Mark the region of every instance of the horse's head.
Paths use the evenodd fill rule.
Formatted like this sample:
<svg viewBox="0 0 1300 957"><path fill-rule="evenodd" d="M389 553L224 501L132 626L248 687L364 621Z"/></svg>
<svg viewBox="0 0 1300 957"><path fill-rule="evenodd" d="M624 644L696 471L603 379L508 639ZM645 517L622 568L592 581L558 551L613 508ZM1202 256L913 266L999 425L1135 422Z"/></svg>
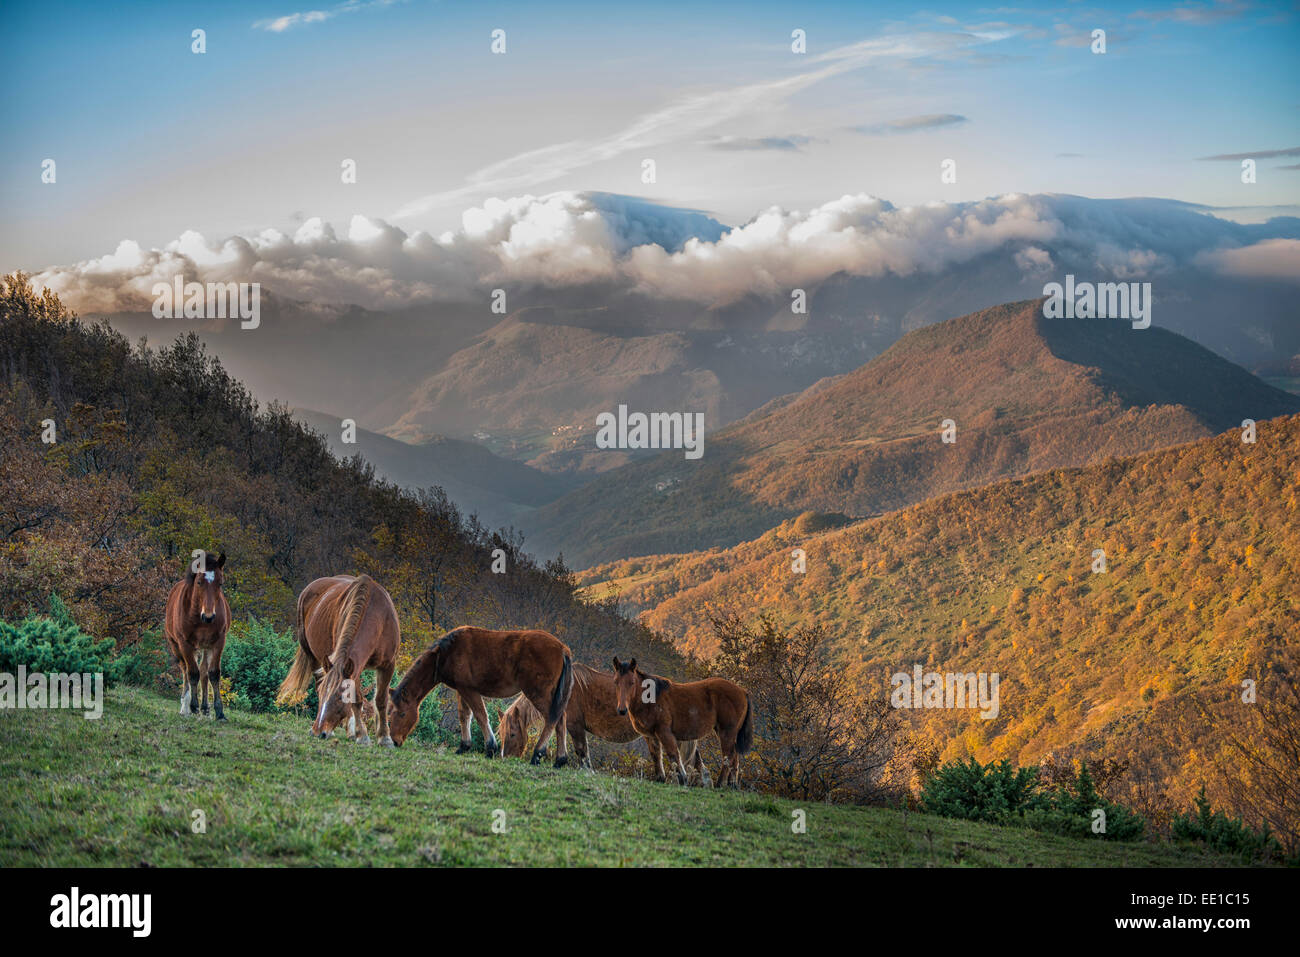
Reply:
<svg viewBox="0 0 1300 957"><path fill-rule="evenodd" d="M355 716L354 707L359 701L360 695L354 675L355 666L351 658L346 658L339 666L333 667L327 672L319 688L320 707L311 732L324 738L345 720Z"/></svg>
<svg viewBox="0 0 1300 957"><path fill-rule="evenodd" d="M523 709L516 702L502 714L498 730L502 756L507 757L522 757L525 753L528 740L528 727L523 715ZM526 700L521 697L520 701Z"/></svg>
<svg viewBox="0 0 1300 957"><path fill-rule="evenodd" d="M226 558L224 551L215 557L209 552L204 551L203 556L203 572L196 572L192 565L186 577L189 589L189 609L204 625L214 622L221 605L220 599L224 580L224 566Z"/></svg>
<svg viewBox="0 0 1300 957"><path fill-rule="evenodd" d="M394 745L400 746L410 734L418 723L420 706L423 699L410 702L401 693L401 686L389 693L389 732Z"/></svg>
<svg viewBox="0 0 1300 957"><path fill-rule="evenodd" d="M627 715L638 689L640 672L636 669L636 659L632 658L629 662L622 663L616 655L613 659L615 673L616 711L621 716Z"/></svg>

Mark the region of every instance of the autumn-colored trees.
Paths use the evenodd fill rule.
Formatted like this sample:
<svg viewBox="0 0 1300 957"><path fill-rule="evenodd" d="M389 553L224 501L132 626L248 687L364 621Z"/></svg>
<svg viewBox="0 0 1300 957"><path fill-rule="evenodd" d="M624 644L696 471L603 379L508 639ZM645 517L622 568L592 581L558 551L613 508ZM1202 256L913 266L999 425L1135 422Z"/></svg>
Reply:
<svg viewBox="0 0 1300 957"><path fill-rule="evenodd" d="M184 572L192 548L223 549L229 556L226 592L237 620L254 616L281 631L291 627L295 594L312 578L342 571L367 571L388 587L400 609L408 654L457 624L548 627L584 657L587 646L604 658L611 647L668 671L681 661L672 648L604 606L583 604L563 564L538 563L525 553L517 533L488 531L436 489L409 492L376 480L371 467L359 458L336 461L322 437L301 426L283 406L261 407L191 333L157 351L131 345L105 325L85 326L50 294L36 295L25 277L15 274L0 281L0 616L16 620L58 593L89 632L127 646L160 622L167 587Z"/></svg>
<svg viewBox="0 0 1300 957"><path fill-rule="evenodd" d="M762 790L800 799L884 802L906 796L911 783L912 742L902 721L883 696L864 693L843 668L828 662L825 656L826 633L817 627L784 631L772 617L762 616L752 626L736 615L713 619L719 650L710 667L740 684L749 693L755 717L755 747L746 769Z"/></svg>

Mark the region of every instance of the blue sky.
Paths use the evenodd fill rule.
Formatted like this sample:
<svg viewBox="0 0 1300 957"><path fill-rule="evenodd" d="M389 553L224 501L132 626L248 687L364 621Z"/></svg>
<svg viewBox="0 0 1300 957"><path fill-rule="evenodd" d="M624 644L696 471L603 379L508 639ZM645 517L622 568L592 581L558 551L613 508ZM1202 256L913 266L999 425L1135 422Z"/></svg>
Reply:
<svg viewBox="0 0 1300 957"><path fill-rule="evenodd" d="M868 193L901 204L972 200L1009 192L1065 192L1097 197L1158 196L1218 206L1287 206L1300 201L1300 119L1300 14L1294 4L1181 3L1098 6L1071 2L1021 9L981 4L837 4L367 3L315 6L289 0L282 3L10 4L0 50L5 75L5 143L0 155L0 267L29 269L103 255L125 238L159 247L191 229L216 238L274 227L290 231L312 216L344 226L355 213L437 233L460 226L463 211L489 198L598 189L704 210L726 223L740 223L771 205L805 209L849 193ZM1239 162L1202 156L1260 154L1256 184L1242 185ZM1107 30L1107 54L1095 56L1086 45L1094 27ZM340 183L342 159L358 161L358 183ZM506 29L507 54L491 55L490 32ZM939 163L956 159L957 183L941 184ZM39 181L44 158L58 162L56 185ZM807 54L790 52L795 27L807 31ZM205 55L189 50L194 27L208 34ZM278 17L322 13L278 30L268 28ZM640 181L645 158L656 162L657 182Z"/></svg>

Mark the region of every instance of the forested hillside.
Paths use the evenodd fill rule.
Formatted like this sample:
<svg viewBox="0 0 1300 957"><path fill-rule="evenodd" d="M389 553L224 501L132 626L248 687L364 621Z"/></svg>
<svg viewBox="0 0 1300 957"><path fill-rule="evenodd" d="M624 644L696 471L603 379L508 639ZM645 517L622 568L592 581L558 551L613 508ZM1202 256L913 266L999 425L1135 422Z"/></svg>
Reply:
<svg viewBox="0 0 1300 957"><path fill-rule="evenodd" d="M1049 755L1115 759L1128 767L1129 799L1153 817L1188 804L1204 780L1217 800L1246 802L1245 791L1264 788L1241 750L1292 749L1277 766L1295 770L1295 648L1300 622L1300 415L1260 422L1254 444L1243 442L1240 429L1175 448L1080 469L1058 470L950 495L852 525L810 513L732 549L630 560L590 571L583 579L597 596L622 591L654 629L678 637L685 649L707 657L716 650L715 618L769 611L786 628L822 626L841 665L873 684L921 663L925 670L1000 673L1001 713L987 722L968 710L939 709L913 713L941 744L941 758L1007 759L1030 766ZM1260 702L1291 709L1278 734L1261 724L1267 711L1240 701L1246 680L1254 682ZM1272 822L1300 818L1293 793ZM806 553L806 573L794 572L793 550Z"/></svg>
<svg viewBox="0 0 1300 957"><path fill-rule="evenodd" d="M321 436L298 424L285 407L262 407L190 333L158 351L133 346L106 325L84 325L48 293L38 298L22 276L10 276L0 291L0 617L18 618L58 593L84 628L125 648L144 642L163 648L159 628L167 589L182 576L196 547L227 552L227 593L236 620L254 616L287 630L298 590L320 574L368 571L392 592L402 618L404 659L458 624L542 627L556 632L583 660L606 661L612 654L635 655L665 671L680 671L679 655L643 628L619 618L610 607L581 603L562 563L537 564L522 548L519 536L482 527L436 488L410 493L377 479L360 457L338 462ZM492 572L493 552L505 554L504 572Z"/></svg>

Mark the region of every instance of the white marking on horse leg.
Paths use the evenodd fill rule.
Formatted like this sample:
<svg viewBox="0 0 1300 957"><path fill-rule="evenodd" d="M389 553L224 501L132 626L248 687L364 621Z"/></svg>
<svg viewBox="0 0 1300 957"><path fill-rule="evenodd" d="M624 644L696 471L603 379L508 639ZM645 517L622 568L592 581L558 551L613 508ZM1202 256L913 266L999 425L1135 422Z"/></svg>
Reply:
<svg viewBox="0 0 1300 957"><path fill-rule="evenodd" d="M192 690L187 680L185 688L180 700L180 714L188 714L191 701Z"/></svg>
<svg viewBox="0 0 1300 957"><path fill-rule="evenodd" d="M352 738L357 737L357 723L355 715L350 715L348 722L348 736Z"/></svg>

